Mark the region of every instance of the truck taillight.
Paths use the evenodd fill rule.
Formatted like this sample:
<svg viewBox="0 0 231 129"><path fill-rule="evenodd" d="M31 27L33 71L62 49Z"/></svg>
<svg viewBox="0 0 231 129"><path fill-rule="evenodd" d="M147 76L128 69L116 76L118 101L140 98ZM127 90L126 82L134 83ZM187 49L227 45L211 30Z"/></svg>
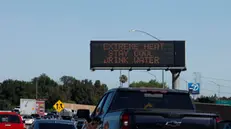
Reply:
<svg viewBox="0 0 231 129"><path fill-rule="evenodd" d="M121 125L122 123L121 129L129 129L129 114L128 113L124 113L121 117Z"/></svg>
<svg viewBox="0 0 231 129"><path fill-rule="evenodd" d="M221 121L222 119L220 117L216 117L216 121L217 123Z"/></svg>

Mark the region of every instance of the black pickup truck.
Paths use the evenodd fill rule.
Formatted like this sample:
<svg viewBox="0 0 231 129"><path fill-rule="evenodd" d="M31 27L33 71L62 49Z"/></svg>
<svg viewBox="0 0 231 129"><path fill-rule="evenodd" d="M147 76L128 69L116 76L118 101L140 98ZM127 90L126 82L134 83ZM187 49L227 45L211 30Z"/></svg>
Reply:
<svg viewBox="0 0 231 129"><path fill-rule="evenodd" d="M206 113L196 113L195 108L193 104L190 96L187 91L179 90L166 89L146 88L116 88L110 90L106 93L104 95L99 102L91 116L91 122L98 125L98 129L161 129L216 129L217 123L219 119L218 115L214 114Z"/></svg>

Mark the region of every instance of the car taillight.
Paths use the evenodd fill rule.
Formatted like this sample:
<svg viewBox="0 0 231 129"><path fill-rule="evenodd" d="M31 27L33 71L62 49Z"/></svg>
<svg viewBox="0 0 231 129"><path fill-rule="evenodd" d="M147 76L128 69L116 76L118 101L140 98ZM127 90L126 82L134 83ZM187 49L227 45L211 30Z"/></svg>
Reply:
<svg viewBox="0 0 231 129"><path fill-rule="evenodd" d="M27 129L27 128L25 124L22 124L21 128L22 126L22 129Z"/></svg>
<svg viewBox="0 0 231 129"><path fill-rule="evenodd" d="M124 113L121 117L121 122L122 124L121 129L129 129L129 114L128 113Z"/></svg>
<svg viewBox="0 0 231 129"><path fill-rule="evenodd" d="M217 123L221 121L222 119L220 117L216 117L216 121Z"/></svg>

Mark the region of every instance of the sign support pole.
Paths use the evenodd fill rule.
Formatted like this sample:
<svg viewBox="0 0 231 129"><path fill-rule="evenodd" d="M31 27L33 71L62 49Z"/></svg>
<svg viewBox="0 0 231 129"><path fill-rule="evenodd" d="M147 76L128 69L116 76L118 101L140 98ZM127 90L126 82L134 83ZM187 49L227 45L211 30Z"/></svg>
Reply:
<svg viewBox="0 0 231 129"><path fill-rule="evenodd" d="M172 89L177 89L177 86L179 86L179 81L180 77L179 79L181 71L182 70L170 70L172 74Z"/></svg>
<svg viewBox="0 0 231 129"><path fill-rule="evenodd" d="M128 69L128 88L130 85L130 71Z"/></svg>
<svg viewBox="0 0 231 129"><path fill-rule="evenodd" d="M122 70L120 70L120 74L119 78L120 78L122 74ZM120 80L120 87L122 87L122 82Z"/></svg>

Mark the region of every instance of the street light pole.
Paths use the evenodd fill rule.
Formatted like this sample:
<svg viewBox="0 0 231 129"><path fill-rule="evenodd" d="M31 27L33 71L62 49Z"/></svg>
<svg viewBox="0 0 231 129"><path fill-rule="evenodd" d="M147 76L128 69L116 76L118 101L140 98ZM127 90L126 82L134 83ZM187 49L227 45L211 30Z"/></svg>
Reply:
<svg viewBox="0 0 231 129"><path fill-rule="evenodd" d="M155 80L157 80L157 79L156 75L153 74L147 71L148 73L149 74L154 77L155 77Z"/></svg>
<svg viewBox="0 0 231 129"><path fill-rule="evenodd" d="M132 32L139 32L147 35L157 40L158 41L159 41L161 40L147 32L140 30L133 29L129 31ZM164 70L162 70L162 88L164 88ZM149 74L150 74L150 73L149 72Z"/></svg>

